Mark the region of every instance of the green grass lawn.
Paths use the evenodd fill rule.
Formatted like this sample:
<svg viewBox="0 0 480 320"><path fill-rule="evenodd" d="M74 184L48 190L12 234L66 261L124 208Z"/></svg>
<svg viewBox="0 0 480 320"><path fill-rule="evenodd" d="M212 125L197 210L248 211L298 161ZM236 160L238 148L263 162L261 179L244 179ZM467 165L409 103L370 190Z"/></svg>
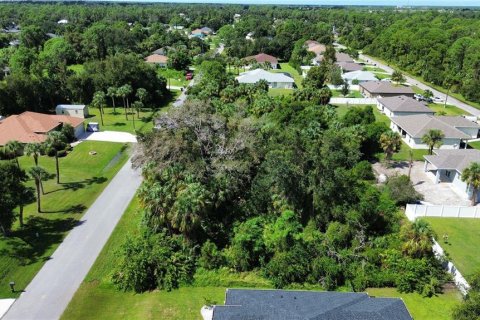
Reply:
<svg viewBox="0 0 480 320"><path fill-rule="evenodd" d="M179 71L172 69L162 68L158 68L157 70L157 74L164 76L167 80L167 85L169 84L173 86L187 86L189 82L185 78L185 72L183 71Z"/></svg>
<svg viewBox="0 0 480 320"><path fill-rule="evenodd" d="M374 72L374 75L378 78L376 79L383 80L381 79L391 78L391 75L386 73Z"/></svg>
<svg viewBox="0 0 480 320"><path fill-rule="evenodd" d="M363 97L359 91L354 90L350 90L349 93L345 98L363 98ZM332 90L332 97L344 97L340 90Z"/></svg>
<svg viewBox="0 0 480 320"><path fill-rule="evenodd" d="M302 88L302 82L303 78L301 74L298 73L298 71L287 63L280 63L280 69L274 69L269 71L279 73L284 72L289 73L294 79L296 84L298 88Z"/></svg>
<svg viewBox="0 0 480 320"><path fill-rule="evenodd" d="M366 290L371 296L380 297L402 298L414 320L451 320L451 313L454 307L460 303L461 299L461 294L455 290L449 290L440 295L429 298L425 298L417 293L398 293L396 289L392 288L370 288Z"/></svg>
<svg viewBox="0 0 480 320"><path fill-rule="evenodd" d="M477 142L469 142L468 145L473 148L476 149L480 150L480 141L475 141Z"/></svg>
<svg viewBox="0 0 480 320"><path fill-rule="evenodd" d="M41 196L43 214L36 212L36 203L32 203L26 206L24 212L26 225L21 229L18 224L14 225L13 231L9 237L0 237L0 298L17 297L18 293L11 294L7 283L15 280L18 290L24 289L61 242L69 230L75 226L76 222L93 202L128 158L127 146L119 143L95 142L80 142L67 157L59 158L61 183L56 185L56 179L52 176L49 180L44 182L45 195ZM54 158L43 156L39 160L39 165L43 167L50 173L55 173L55 162ZM27 170L34 165L33 158L24 156L19 159L21 167ZM96 151L97 155L89 155L89 151ZM28 185L33 187L33 181L28 181Z"/></svg>
<svg viewBox="0 0 480 320"><path fill-rule="evenodd" d="M291 95L292 95L294 91L294 89L290 89L274 88L269 88L268 95L272 97Z"/></svg>
<svg viewBox="0 0 480 320"><path fill-rule="evenodd" d="M448 105L448 103L445 107L444 104L443 104L432 103L428 104L428 107L437 113L441 113L443 112L446 114L444 115L453 116L465 115L469 115L471 114L457 107L452 105Z"/></svg>
<svg viewBox="0 0 480 320"><path fill-rule="evenodd" d="M387 73L387 71L381 68L374 66L366 66L362 69L365 71L377 72L382 73Z"/></svg>
<svg viewBox="0 0 480 320"><path fill-rule="evenodd" d="M480 241L480 219L437 218L425 218L431 225L434 230L437 234L437 240L442 247L449 255L455 265L466 279L468 280L471 275L477 271L480 271L480 257L478 248L478 244ZM442 238L444 234L448 234L448 243L445 243Z"/></svg>

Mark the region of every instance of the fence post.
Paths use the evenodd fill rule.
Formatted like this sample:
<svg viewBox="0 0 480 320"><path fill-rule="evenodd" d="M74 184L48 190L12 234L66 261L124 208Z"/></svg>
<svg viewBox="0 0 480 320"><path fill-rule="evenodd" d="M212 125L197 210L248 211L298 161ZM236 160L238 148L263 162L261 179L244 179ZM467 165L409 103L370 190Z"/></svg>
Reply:
<svg viewBox="0 0 480 320"><path fill-rule="evenodd" d="M461 210L460 206L458 206L457 211L457 217L460 217L460 208Z"/></svg>
<svg viewBox="0 0 480 320"><path fill-rule="evenodd" d="M444 215L444 207L446 206L442 205L441 208L441 215L439 216L443 217Z"/></svg>

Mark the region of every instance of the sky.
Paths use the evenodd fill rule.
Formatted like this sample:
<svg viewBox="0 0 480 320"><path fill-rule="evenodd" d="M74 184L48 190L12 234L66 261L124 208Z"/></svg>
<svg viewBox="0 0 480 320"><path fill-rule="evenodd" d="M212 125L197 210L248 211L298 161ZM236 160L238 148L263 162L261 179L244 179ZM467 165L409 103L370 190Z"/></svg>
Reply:
<svg viewBox="0 0 480 320"><path fill-rule="evenodd" d="M342 1L334 0L142 0L131 0L129 1L142 2L164 2L187 3L224 3L257 4L281 4L304 5L378 5L401 6L456 6L454 7L463 6L480 6L480 0L455 0L457 1L449 0L340 0Z"/></svg>

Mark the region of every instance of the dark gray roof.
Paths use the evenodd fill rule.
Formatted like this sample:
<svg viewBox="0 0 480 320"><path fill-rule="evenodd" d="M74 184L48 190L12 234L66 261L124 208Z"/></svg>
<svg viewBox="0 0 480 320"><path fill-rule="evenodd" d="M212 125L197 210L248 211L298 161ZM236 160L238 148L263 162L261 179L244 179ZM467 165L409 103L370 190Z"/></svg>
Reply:
<svg viewBox="0 0 480 320"><path fill-rule="evenodd" d="M413 115L393 117L391 119L392 121L408 133L412 138L420 138L430 130L433 129L441 130L446 138L467 139L473 138L457 128L480 128L478 124L462 117L444 116L435 116L424 114L419 114L417 115Z"/></svg>
<svg viewBox="0 0 480 320"><path fill-rule="evenodd" d="M373 298L364 293L321 292L309 291L261 290L227 289L225 306L213 306L213 320L332 320L413 320L402 300L397 298Z"/></svg>
<svg viewBox="0 0 480 320"><path fill-rule="evenodd" d="M434 150L435 155L424 156L425 159L435 167L438 169L451 170L456 170L461 173L466 168L473 162L480 162L480 150L472 149L456 149L452 150L446 149L442 149L438 150Z"/></svg>
<svg viewBox="0 0 480 320"><path fill-rule="evenodd" d="M387 97L378 99L378 102L386 108L392 111L401 112L423 113L430 114L434 114L434 111L427 107L425 103L421 102L407 96L401 95L402 96Z"/></svg>
<svg viewBox="0 0 480 320"><path fill-rule="evenodd" d="M400 86L394 86L390 83L386 81L368 81L370 82L365 82L360 84L360 86L364 88L366 90L371 93L382 94L382 93L387 94L396 94L400 95L405 94L414 94L414 92L410 87Z"/></svg>
<svg viewBox="0 0 480 320"><path fill-rule="evenodd" d="M353 62L336 62L336 64L342 68L344 72L359 71L363 69L363 66L357 63Z"/></svg>

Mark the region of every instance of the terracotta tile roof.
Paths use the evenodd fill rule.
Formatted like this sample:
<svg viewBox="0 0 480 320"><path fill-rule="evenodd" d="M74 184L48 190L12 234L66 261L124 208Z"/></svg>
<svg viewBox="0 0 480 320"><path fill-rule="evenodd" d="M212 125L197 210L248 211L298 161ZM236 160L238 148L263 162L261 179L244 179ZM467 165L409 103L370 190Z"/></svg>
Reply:
<svg viewBox="0 0 480 320"><path fill-rule="evenodd" d="M163 55L157 54L153 54L145 58L145 61L148 63L167 63L168 61L168 57Z"/></svg>
<svg viewBox="0 0 480 320"><path fill-rule="evenodd" d="M45 141L47 133L58 127L60 124L65 123L71 124L74 128L83 123L83 119L62 115L50 115L32 112L25 112L19 115L13 115L1 121L0 122L0 145L5 145L8 141L15 140L24 143L36 143Z"/></svg>
<svg viewBox="0 0 480 320"><path fill-rule="evenodd" d="M244 59L248 61L251 60L255 60L259 63L269 62L273 64L278 64L278 61L276 57L263 53L261 53L256 55L247 57Z"/></svg>

